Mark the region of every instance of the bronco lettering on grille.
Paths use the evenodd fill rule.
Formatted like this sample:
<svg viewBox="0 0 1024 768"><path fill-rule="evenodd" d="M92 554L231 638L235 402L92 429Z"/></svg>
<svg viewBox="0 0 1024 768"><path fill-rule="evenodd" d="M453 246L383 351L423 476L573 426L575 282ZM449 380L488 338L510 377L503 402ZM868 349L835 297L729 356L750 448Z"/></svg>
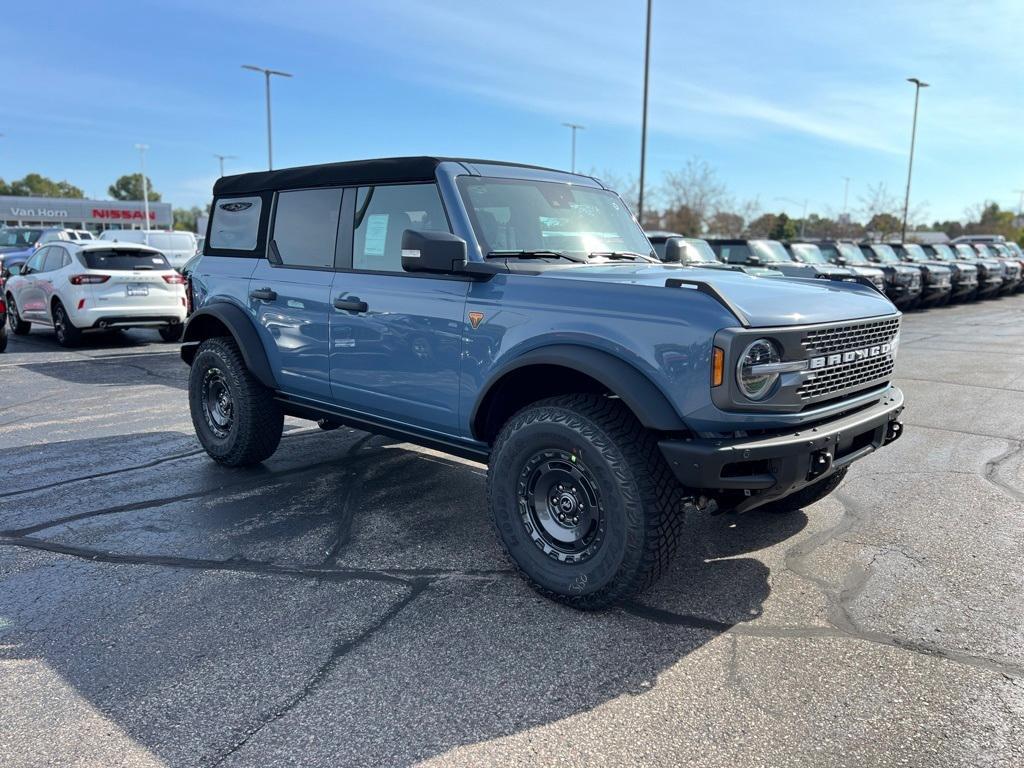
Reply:
<svg viewBox="0 0 1024 768"><path fill-rule="evenodd" d="M830 367L877 357L889 354L896 354L896 338L891 342L872 346L828 355L810 358L808 367L812 370L818 370Z"/></svg>

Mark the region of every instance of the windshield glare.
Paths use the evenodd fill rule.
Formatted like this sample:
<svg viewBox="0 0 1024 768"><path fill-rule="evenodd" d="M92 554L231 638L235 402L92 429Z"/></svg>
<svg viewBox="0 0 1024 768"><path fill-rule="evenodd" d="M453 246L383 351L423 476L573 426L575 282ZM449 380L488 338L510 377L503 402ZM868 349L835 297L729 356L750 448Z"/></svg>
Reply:
<svg viewBox="0 0 1024 768"><path fill-rule="evenodd" d="M975 243L974 247L976 250L982 257L989 258L993 257L995 255L991 251L985 244L979 243Z"/></svg>
<svg viewBox="0 0 1024 768"><path fill-rule="evenodd" d="M41 229L4 229L0 231L0 247L7 246L13 246L28 247L35 244L43 232Z"/></svg>
<svg viewBox="0 0 1024 768"><path fill-rule="evenodd" d="M580 256L605 252L631 252L653 257L651 245L631 214L618 196L606 190L555 182L486 178L462 176L458 181L460 192L471 217L474 231L485 253L508 251L549 251Z"/></svg>
<svg viewBox="0 0 1024 768"><path fill-rule="evenodd" d="M701 239L688 238L683 241L687 244L686 253L688 262L695 263L700 263L717 262L718 260L714 252L710 246L706 241Z"/></svg>
<svg viewBox="0 0 1024 768"><path fill-rule="evenodd" d="M773 240L751 240L750 246L754 253L760 257L763 262L771 263L784 262L793 262L794 260L781 243Z"/></svg>
<svg viewBox="0 0 1024 768"><path fill-rule="evenodd" d="M869 261L858 246L852 243L838 243L836 246L844 258L846 262L850 264L869 265Z"/></svg>
<svg viewBox="0 0 1024 768"><path fill-rule="evenodd" d="M932 246L935 257L944 261L951 261L956 259L956 257L948 245L944 244L936 244Z"/></svg>
<svg viewBox="0 0 1024 768"><path fill-rule="evenodd" d="M873 244L870 246L880 262L891 263L897 263L900 261L891 247L886 244Z"/></svg>
<svg viewBox="0 0 1024 768"><path fill-rule="evenodd" d="M828 262L821 250L816 244L806 243L794 243L790 247L793 254L799 262L814 264L827 264Z"/></svg>
<svg viewBox="0 0 1024 768"><path fill-rule="evenodd" d="M927 256L920 245L916 244L904 244L903 248L909 261L927 261Z"/></svg>

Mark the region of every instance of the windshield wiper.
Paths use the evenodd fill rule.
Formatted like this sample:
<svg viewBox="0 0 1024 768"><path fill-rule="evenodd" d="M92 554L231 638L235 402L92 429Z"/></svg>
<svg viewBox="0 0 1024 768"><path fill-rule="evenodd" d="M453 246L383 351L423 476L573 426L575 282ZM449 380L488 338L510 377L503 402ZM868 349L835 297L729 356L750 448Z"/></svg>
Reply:
<svg viewBox="0 0 1024 768"><path fill-rule="evenodd" d="M647 261L656 261L649 256L635 252L623 251L596 251L588 253L588 258L602 257L614 260Z"/></svg>
<svg viewBox="0 0 1024 768"><path fill-rule="evenodd" d="M534 250L494 250L487 253L486 258L522 258L526 259L535 258L560 258L579 263L585 263L585 259L569 255L568 253L542 249Z"/></svg>

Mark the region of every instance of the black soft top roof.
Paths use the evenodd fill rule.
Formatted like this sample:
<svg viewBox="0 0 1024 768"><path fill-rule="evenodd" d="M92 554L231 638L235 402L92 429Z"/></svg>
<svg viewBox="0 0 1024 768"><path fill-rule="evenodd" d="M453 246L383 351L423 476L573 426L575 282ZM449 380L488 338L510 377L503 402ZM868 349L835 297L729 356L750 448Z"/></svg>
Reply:
<svg viewBox="0 0 1024 768"><path fill-rule="evenodd" d="M555 170L499 161L420 156L363 160L304 166L221 177L215 184L213 191L215 196L246 194L270 190L296 189L344 184L381 184L405 182L434 181L437 165L447 161L460 162L465 164L502 165L545 170Z"/></svg>

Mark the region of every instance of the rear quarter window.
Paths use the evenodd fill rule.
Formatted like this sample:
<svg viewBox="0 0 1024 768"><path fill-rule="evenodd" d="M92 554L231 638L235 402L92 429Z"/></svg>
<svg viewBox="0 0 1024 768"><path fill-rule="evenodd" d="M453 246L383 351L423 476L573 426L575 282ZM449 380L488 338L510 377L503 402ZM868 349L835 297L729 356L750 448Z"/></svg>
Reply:
<svg viewBox="0 0 1024 768"><path fill-rule="evenodd" d="M208 245L210 249L219 250L252 252L257 249L262 209L262 198L257 196L218 199L213 206Z"/></svg>

